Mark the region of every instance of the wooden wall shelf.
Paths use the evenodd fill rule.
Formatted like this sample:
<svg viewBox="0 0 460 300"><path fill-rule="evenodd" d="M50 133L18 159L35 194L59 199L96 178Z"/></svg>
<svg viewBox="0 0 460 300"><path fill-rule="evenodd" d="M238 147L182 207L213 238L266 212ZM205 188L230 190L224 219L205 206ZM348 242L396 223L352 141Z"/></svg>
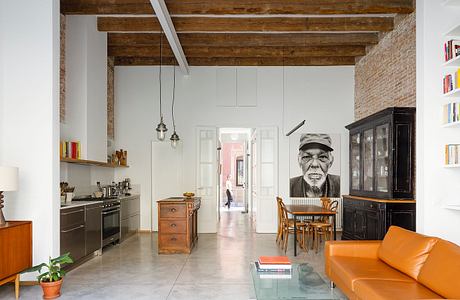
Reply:
<svg viewBox="0 0 460 300"><path fill-rule="evenodd" d="M77 159L67 158L60 158L60 161L63 162L77 164L81 165L96 166L102 167L117 168L127 168L130 166L117 165L104 162L88 160Z"/></svg>

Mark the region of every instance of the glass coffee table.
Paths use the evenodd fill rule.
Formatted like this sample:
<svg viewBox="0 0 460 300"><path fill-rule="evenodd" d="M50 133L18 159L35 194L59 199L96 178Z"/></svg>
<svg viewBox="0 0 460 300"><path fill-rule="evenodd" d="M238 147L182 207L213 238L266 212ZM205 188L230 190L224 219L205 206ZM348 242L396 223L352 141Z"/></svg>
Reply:
<svg viewBox="0 0 460 300"><path fill-rule="evenodd" d="M254 289L250 299L265 300L286 300L291 299L295 300L304 299L346 299L346 298L338 294L335 289L331 289L327 283L314 271L312 267L307 264L292 264L292 270L290 276L281 275L282 278L275 278L278 276L267 276L263 273L257 272L254 262L250 266Z"/></svg>

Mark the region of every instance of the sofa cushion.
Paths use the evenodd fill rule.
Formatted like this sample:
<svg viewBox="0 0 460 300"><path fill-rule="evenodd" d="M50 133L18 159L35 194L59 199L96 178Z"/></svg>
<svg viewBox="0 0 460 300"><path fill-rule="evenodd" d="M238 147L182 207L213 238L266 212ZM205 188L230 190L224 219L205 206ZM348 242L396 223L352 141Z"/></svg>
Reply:
<svg viewBox="0 0 460 300"><path fill-rule="evenodd" d="M438 239L433 237L429 237L395 226L391 226L388 231L379 249L379 258L391 266L416 280L422 267L426 260L428 255Z"/></svg>
<svg viewBox="0 0 460 300"><path fill-rule="evenodd" d="M419 274L418 281L443 297L448 298L460 299L460 246L444 240L440 239L433 248L428 257Z"/></svg>
<svg viewBox="0 0 460 300"><path fill-rule="evenodd" d="M385 300L391 299L392 300L421 299L443 299L441 296L428 289L422 285L414 281L410 282L383 280L358 280L355 284L355 293L360 299Z"/></svg>
<svg viewBox="0 0 460 300"><path fill-rule="evenodd" d="M330 262L331 272L334 273L334 277L338 277L354 292L354 284L357 280L364 279L368 279L391 280L398 281L413 282L414 280L402 273L392 268L379 259L348 257L342 257L339 256L335 257L331 257Z"/></svg>

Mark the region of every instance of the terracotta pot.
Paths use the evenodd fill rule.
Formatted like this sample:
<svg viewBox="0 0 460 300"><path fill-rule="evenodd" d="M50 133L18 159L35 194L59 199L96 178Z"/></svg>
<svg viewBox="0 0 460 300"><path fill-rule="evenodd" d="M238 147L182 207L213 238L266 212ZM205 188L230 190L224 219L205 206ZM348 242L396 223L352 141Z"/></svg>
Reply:
<svg viewBox="0 0 460 300"><path fill-rule="evenodd" d="M58 280L60 281L52 282L40 282L40 284L43 290L43 299L54 299L60 297L61 293L61 287L63 280L63 279Z"/></svg>

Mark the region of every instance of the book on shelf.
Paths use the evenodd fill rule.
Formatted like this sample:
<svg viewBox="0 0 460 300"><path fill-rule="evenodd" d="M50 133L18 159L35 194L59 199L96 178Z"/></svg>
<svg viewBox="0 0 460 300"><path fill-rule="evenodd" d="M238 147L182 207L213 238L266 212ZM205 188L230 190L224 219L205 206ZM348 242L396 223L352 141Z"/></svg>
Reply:
<svg viewBox="0 0 460 300"><path fill-rule="evenodd" d="M447 62L455 58L460 55L460 40L448 40L444 45L444 58L445 62Z"/></svg>
<svg viewBox="0 0 460 300"><path fill-rule="evenodd" d="M460 103L449 103L443 106L443 124L447 124L451 123L458 122L460 121Z"/></svg>
<svg viewBox="0 0 460 300"><path fill-rule="evenodd" d="M61 141L60 144L60 157L62 158L81 159L81 143L77 141Z"/></svg>
<svg viewBox="0 0 460 300"><path fill-rule="evenodd" d="M455 72L445 75L443 79L443 93L445 94L457 89L460 88L460 79L459 72L460 74L460 69L457 69Z"/></svg>
<svg viewBox="0 0 460 300"><path fill-rule="evenodd" d="M445 146L445 164L448 165L460 164L460 144L449 144Z"/></svg>
<svg viewBox="0 0 460 300"><path fill-rule="evenodd" d="M290 270L292 267L290 260L285 256L260 256L257 263L259 263L255 266L257 266L261 269L282 270Z"/></svg>

